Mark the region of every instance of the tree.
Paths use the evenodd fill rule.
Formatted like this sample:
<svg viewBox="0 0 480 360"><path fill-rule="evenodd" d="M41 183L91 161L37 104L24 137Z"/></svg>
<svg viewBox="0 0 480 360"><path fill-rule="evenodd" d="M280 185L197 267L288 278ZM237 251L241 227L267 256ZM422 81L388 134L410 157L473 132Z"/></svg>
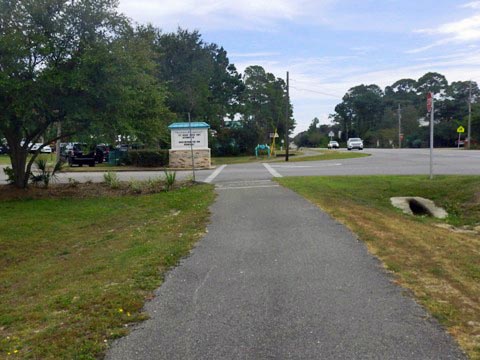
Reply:
<svg viewBox="0 0 480 360"><path fill-rule="evenodd" d="M201 34L197 31L192 32L179 28L176 33L162 34L158 31L155 43L159 67L157 75L159 79L167 84L170 95L167 101L169 109L176 114L178 118L184 118L188 112L193 118L208 122L212 129L219 130L223 123L224 118L235 113L239 103L239 98L243 88L241 78L234 65L230 63L225 50L217 45L205 43L201 38Z"/></svg>
<svg viewBox="0 0 480 360"><path fill-rule="evenodd" d="M290 102L287 103L286 94L286 84L283 79L277 78L271 73L266 72L263 67L257 65L246 67L243 78L245 89L243 94L241 111L244 123L250 123L250 127L255 131L251 134L255 139L255 143L262 143L268 140L268 134L277 130L280 138L284 138L286 132L293 130L295 126L295 122L293 118L293 109ZM288 107L288 124L286 124L287 105Z"/></svg>
<svg viewBox="0 0 480 360"><path fill-rule="evenodd" d="M54 127L61 121L64 138L81 130L90 129L93 124L104 129L114 128L118 125L135 127L129 118L134 115L138 115L154 103L153 110L145 118L159 118L153 113L161 108L162 94L157 92L149 76L151 67L144 53L134 54L130 50L133 45L131 39L133 32L127 20L116 12L116 0L0 0L0 131L6 139L11 150L10 154L16 187L25 187L34 161L42 146L27 163L27 155L32 143L41 142L45 145L58 139ZM145 95L152 90L154 95Z"/></svg>
<svg viewBox="0 0 480 360"><path fill-rule="evenodd" d="M368 131L376 129L381 122L383 115L384 105L382 101L383 91L376 85L360 85L350 89L344 97L342 102L335 107L336 116L334 116L334 120L339 124L347 137L351 137L355 136L362 137L366 137Z"/></svg>

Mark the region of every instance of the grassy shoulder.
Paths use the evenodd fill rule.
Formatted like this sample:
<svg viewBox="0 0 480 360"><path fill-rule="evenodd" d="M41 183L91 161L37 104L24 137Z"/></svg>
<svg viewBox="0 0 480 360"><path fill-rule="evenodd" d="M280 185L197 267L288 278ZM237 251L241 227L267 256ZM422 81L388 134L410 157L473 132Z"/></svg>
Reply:
<svg viewBox="0 0 480 360"><path fill-rule="evenodd" d="M41 154L36 158L38 159L42 159L48 161L48 162L54 164L56 159L55 154ZM0 156L0 165L11 165L11 163L9 155L3 154L1 155ZM28 161L31 157L32 156L28 156Z"/></svg>
<svg viewBox="0 0 480 360"><path fill-rule="evenodd" d="M305 154L302 152L290 152L289 157L289 161L293 162L302 161L312 161L333 160L357 158L370 156L370 154L355 152L346 152L342 151L314 149L314 154ZM284 161L285 151L277 153L276 157L259 156L258 158L254 156L217 157L212 158L212 165L234 164L238 164L256 162L277 162Z"/></svg>
<svg viewBox="0 0 480 360"><path fill-rule="evenodd" d="M371 176L369 177L328 177L288 178L276 179L283 185L292 189L319 206L350 228L366 243L370 251L381 259L386 268L396 274L396 281L401 285L411 290L416 298L446 327L472 359L480 359L480 234L477 229L480 224L480 181L479 177L439 176L432 181L423 176ZM415 217L404 214L399 210L391 206L389 198L394 196L420 196L434 200L436 204L445 208L449 213L449 217L444 221L423 217ZM451 229L439 227L443 221L455 228Z"/></svg>
<svg viewBox="0 0 480 360"><path fill-rule="evenodd" d="M298 157L293 157L289 160L293 162L306 161L313 161L332 160L347 159L367 157L371 155L370 154L359 152L350 152L331 150L317 150L318 154L306 156Z"/></svg>
<svg viewBox="0 0 480 360"><path fill-rule="evenodd" d="M193 245L204 233L209 216L208 207L214 199L213 188L207 184L180 188L175 191L136 196L107 196L80 198L65 197L55 198L12 200L0 202L0 341L0 358L51 359L65 358L94 359L102 355L111 340L126 334L129 324L145 319L142 311L143 303L161 283L163 273L189 252Z"/></svg>

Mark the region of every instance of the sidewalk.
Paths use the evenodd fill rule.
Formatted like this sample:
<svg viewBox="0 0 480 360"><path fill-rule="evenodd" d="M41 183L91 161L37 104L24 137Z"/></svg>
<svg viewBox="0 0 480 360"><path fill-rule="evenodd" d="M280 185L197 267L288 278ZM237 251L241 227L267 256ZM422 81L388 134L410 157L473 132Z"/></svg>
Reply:
<svg viewBox="0 0 480 360"><path fill-rule="evenodd" d="M363 243L358 241L354 235L312 204L272 182L264 181L261 187L236 186L225 183L217 189L219 196L212 209L213 215L208 234L199 243L191 255L169 274L154 300L145 306L152 318L141 324L128 336L114 343L106 359L378 359L466 359L451 338L435 321L400 288L393 284L376 259L369 255Z"/></svg>

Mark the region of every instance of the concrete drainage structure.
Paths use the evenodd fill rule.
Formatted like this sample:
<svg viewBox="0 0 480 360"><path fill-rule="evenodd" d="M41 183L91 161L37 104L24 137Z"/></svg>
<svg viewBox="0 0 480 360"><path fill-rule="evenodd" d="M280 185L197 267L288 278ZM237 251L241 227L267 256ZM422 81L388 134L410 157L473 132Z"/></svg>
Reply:
<svg viewBox="0 0 480 360"><path fill-rule="evenodd" d="M405 213L410 215L423 216L429 216L441 219L447 218L448 214L444 209L436 206L433 201L420 197L393 197L390 198L392 205L400 209Z"/></svg>

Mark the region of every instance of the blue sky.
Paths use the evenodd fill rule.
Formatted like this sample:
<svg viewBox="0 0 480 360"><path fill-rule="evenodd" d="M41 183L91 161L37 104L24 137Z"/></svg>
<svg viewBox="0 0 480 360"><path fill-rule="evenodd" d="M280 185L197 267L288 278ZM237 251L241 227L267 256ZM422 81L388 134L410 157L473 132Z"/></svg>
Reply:
<svg viewBox="0 0 480 360"><path fill-rule="evenodd" d="M175 31L178 26L192 30L199 30L205 41L223 46L228 52L230 61L236 65L239 71L250 65L261 65L278 77L286 78L286 71L290 71L291 95L297 127L295 133L305 130L315 116L323 123L329 123L328 116L350 87L361 84L377 84L383 88L402 78L418 78L427 72L434 71L444 74L450 82L462 80L472 80L480 82L480 1L464 0L385 0L381 1L365 0L245 0L241 1L213 0L120 0L120 10L136 22L153 24L166 32Z"/></svg>

